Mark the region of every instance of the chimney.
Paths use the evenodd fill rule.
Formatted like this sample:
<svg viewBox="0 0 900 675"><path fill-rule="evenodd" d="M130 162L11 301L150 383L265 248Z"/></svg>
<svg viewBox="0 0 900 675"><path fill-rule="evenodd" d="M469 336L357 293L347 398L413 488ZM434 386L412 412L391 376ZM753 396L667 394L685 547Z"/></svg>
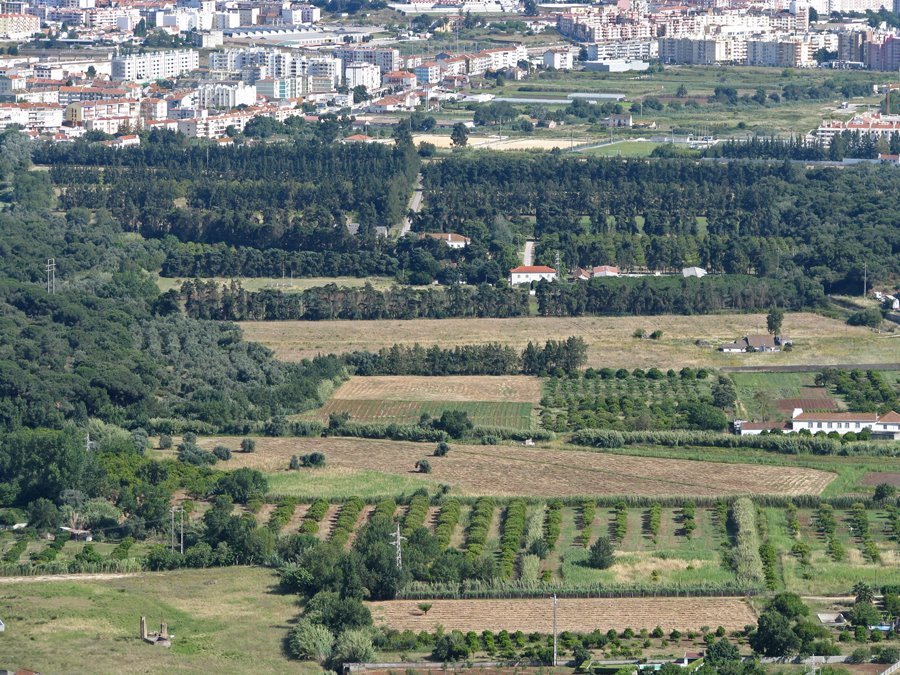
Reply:
<svg viewBox="0 0 900 675"><path fill-rule="evenodd" d="M147 634L147 630L146 617L142 616L140 618L140 637L144 640L146 640L148 636Z"/></svg>
<svg viewBox="0 0 900 675"><path fill-rule="evenodd" d="M168 631L168 627L167 623L161 623L160 626L160 637L164 639L168 639L169 636Z"/></svg>

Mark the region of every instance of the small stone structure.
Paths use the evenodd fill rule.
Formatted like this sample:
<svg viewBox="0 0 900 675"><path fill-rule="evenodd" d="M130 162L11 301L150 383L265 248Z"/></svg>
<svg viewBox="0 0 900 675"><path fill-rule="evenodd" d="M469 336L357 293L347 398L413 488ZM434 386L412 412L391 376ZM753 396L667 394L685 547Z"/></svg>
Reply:
<svg viewBox="0 0 900 675"><path fill-rule="evenodd" d="M171 642L174 638L174 635L169 635L167 623L161 623L159 632L148 632L147 627L146 617L141 616L140 623L140 632L142 640L155 646L164 647L171 647Z"/></svg>

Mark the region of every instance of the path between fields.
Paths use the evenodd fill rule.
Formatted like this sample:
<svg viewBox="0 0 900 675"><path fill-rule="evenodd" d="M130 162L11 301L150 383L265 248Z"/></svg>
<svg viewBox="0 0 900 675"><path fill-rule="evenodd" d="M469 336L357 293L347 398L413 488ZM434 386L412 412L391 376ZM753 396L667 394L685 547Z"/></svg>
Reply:
<svg viewBox="0 0 900 675"><path fill-rule="evenodd" d="M141 576L143 573L99 573L95 574L70 574L48 575L20 576L4 576L0 577L0 584L25 583L55 582L62 581L107 581L132 577Z"/></svg>
<svg viewBox="0 0 900 675"><path fill-rule="evenodd" d="M531 240L526 240L523 255L523 266L533 266L534 253L535 241Z"/></svg>

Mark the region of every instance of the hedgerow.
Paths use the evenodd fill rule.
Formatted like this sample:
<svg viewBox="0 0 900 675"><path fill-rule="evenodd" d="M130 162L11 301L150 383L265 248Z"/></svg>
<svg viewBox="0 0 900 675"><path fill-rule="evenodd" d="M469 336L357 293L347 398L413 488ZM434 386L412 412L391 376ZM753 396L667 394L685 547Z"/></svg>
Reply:
<svg viewBox="0 0 900 675"><path fill-rule="evenodd" d="M762 561L760 557L760 543L756 525L756 507L748 497L738 498L732 505L730 515L735 536L735 544L731 556L732 566L739 585L749 587L757 587L763 584L765 579Z"/></svg>
<svg viewBox="0 0 900 675"><path fill-rule="evenodd" d="M484 551L484 545L486 541L493 515L495 503L490 497L481 497L475 504L472 510L466 534L466 547L468 557L473 560L480 558Z"/></svg>
<svg viewBox="0 0 900 675"><path fill-rule="evenodd" d="M427 497L420 495L416 495L411 500L406 513L403 519L402 532L403 536L409 536L413 532L424 525L428 513L430 502Z"/></svg>
<svg viewBox="0 0 900 675"><path fill-rule="evenodd" d="M326 500L320 498L313 502L305 515L304 520L299 530L302 534L316 534L319 530L319 524L322 520L327 512L329 504Z"/></svg>
<svg viewBox="0 0 900 675"><path fill-rule="evenodd" d="M354 530L360 513L365 505L364 501L358 497L351 497L342 506L338 515L331 537L331 542L337 546L342 547L346 544Z"/></svg>
<svg viewBox="0 0 900 675"><path fill-rule="evenodd" d="M514 570L515 560L521 546L522 538L525 529L527 505L521 500L513 500L507 507L502 527L499 557L500 576L504 578L510 578Z"/></svg>
<svg viewBox="0 0 900 675"><path fill-rule="evenodd" d="M459 520L461 509L460 503L458 499L449 499L443 503L436 523L435 534L442 548L445 548L449 546L453 533Z"/></svg>
<svg viewBox="0 0 900 675"><path fill-rule="evenodd" d="M267 526L270 530L276 533L280 532L283 527L288 524L298 503L297 497L285 497L280 500L271 514Z"/></svg>
<svg viewBox="0 0 900 675"><path fill-rule="evenodd" d="M549 550L553 550L557 544L561 531L562 512L563 504L559 499L550 502L546 513L545 526L545 540Z"/></svg>

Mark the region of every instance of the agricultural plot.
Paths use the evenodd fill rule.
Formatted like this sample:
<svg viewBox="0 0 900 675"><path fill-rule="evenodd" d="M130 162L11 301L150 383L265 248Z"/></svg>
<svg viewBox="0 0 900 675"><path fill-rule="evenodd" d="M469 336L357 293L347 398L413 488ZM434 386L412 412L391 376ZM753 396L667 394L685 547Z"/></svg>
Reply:
<svg viewBox="0 0 900 675"><path fill-rule="evenodd" d="M834 409L827 401L830 395L823 389L815 387L815 370L801 372L780 373L776 372L741 372L729 374L737 389L739 413L747 419L761 420L766 419L786 419L790 417L790 411L785 415L779 408L776 401L798 399L817 399L815 409ZM819 399L824 399L820 404Z"/></svg>
<svg viewBox="0 0 900 675"><path fill-rule="evenodd" d="M246 339L259 342L273 349L280 359L294 361L324 353L341 353L359 350L374 351L394 344L451 347L472 344L499 343L521 349L530 341L540 342L580 335L588 344L588 367L662 368L783 365L812 365L896 362L895 350L891 351L891 338L880 337L866 328L849 326L844 322L808 313L791 313L785 317L785 328L795 342L793 351L767 354L725 354L716 350L715 346L758 331L765 326L765 314L725 314L702 316L607 317L483 319L401 320L363 321L244 322L240 324ZM632 336L636 329L663 331L659 340L638 340Z"/></svg>
<svg viewBox="0 0 900 675"><path fill-rule="evenodd" d="M354 377L337 389L325 405L313 414L325 422L331 414L348 413L351 421L408 424L415 424L424 413L437 418L446 410L463 410L476 425L521 430L531 430L533 405L540 398L540 384L539 379L521 376L422 377L408 376L377 376L373 377Z"/></svg>
<svg viewBox="0 0 900 675"><path fill-rule="evenodd" d="M740 598L696 598L620 598L560 599L556 610L559 631L588 632L596 629L621 631L623 627L652 630L658 625L666 632L673 630L698 630L703 626L722 626L729 630L741 630L747 624L755 623L756 615L747 602ZM417 601L389 601L368 603L376 623L399 630L430 631L440 624L446 630L474 631L493 630L553 633L551 599L527 599L523 600L434 600L427 614L419 610Z"/></svg>
<svg viewBox="0 0 900 675"><path fill-rule="evenodd" d="M875 585L900 583L900 530L886 510L869 510L864 512L868 531L866 535L861 534L859 516L848 509L833 509L833 525L827 525L827 517L812 509L790 509L764 508L764 512L768 540L776 549L779 576L787 590L805 594L833 594L844 593L858 580Z"/></svg>
<svg viewBox="0 0 900 675"><path fill-rule="evenodd" d="M328 477L313 470L287 471L291 456L321 452L325 454L327 467L349 473L365 471L423 481L450 485L453 492L464 495L535 496L556 497L598 495L685 496L719 496L743 494L793 495L820 494L835 477L833 473L798 467L728 464L686 460L637 457L576 450L557 450L535 447L454 445L446 457L429 457L431 472L427 474L415 473L415 461L433 454L433 444L341 438L259 438L255 454L236 453L227 464L228 469L246 466L278 475L282 491L295 475L301 484L321 483ZM239 438L203 438L199 445L208 449L219 443L238 448ZM309 494L291 490L289 494Z"/></svg>
<svg viewBox="0 0 900 675"><path fill-rule="evenodd" d="M634 371L604 369L595 377L551 378L546 381L541 402L541 423L544 428L559 432L574 428L636 429L641 428L667 429L683 427L678 418L678 407L694 401L710 401L710 383L714 378L705 370L701 371L703 377L698 379L692 370L689 377L679 376L673 369L668 374L655 368L645 371L638 369Z"/></svg>

